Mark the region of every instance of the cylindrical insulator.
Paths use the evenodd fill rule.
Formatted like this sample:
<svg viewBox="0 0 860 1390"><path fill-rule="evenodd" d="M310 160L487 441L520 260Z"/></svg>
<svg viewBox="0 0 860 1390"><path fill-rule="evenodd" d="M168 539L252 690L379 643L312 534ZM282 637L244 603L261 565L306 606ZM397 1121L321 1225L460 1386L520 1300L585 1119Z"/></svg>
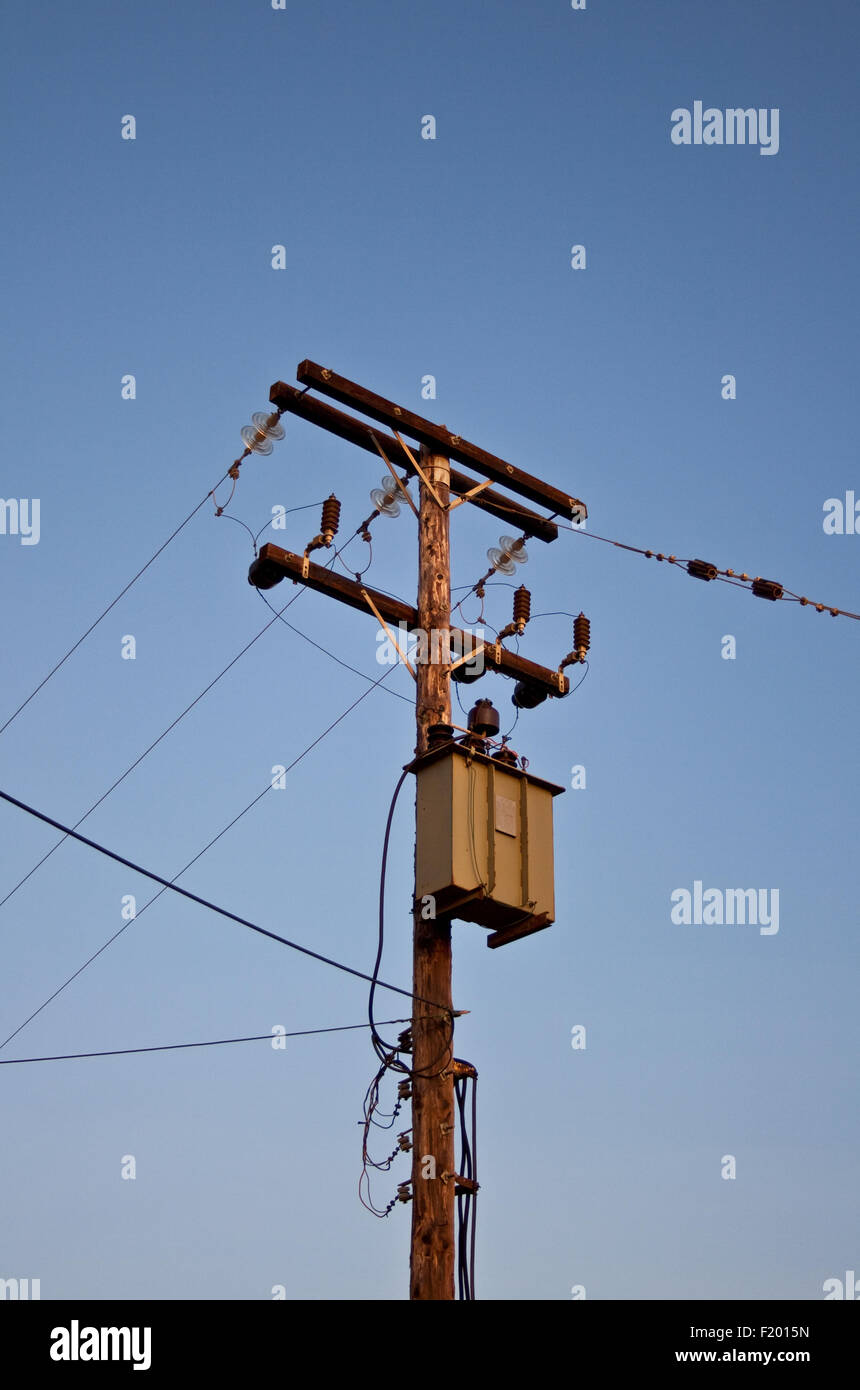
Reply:
<svg viewBox="0 0 860 1390"><path fill-rule="evenodd" d="M469 731L484 737L488 736L493 737L499 733L500 727L500 717L489 699L478 700L469 713L468 720Z"/></svg>
<svg viewBox="0 0 860 1390"><path fill-rule="evenodd" d="M526 586L522 585L515 592L513 602L513 616L514 622L524 627L530 618L531 595Z"/></svg>
<svg viewBox="0 0 860 1390"><path fill-rule="evenodd" d="M330 539L338 532L341 507L340 501L332 493L323 503L322 510L321 531Z"/></svg>
<svg viewBox="0 0 860 1390"><path fill-rule="evenodd" d="M772 601L777 601L783 597L783 588L780 582L756 577L752 583L752 593L756 596L768 599Z"/></svg>
<svg viewBox="0 0 860 1390"><path fill-rule="evenodd" d="M687 570L690 575L706 582L710 582L717 578L718 572L716 566L700 559L694 559L687 562Z"/></svg>
<svg viewBox="0 0 860 1390"><path fill-rule="evenodd" d="M574 621L574 648L580 655L584 655L588 651L590 644L590 621L581 611Z"/></svg>

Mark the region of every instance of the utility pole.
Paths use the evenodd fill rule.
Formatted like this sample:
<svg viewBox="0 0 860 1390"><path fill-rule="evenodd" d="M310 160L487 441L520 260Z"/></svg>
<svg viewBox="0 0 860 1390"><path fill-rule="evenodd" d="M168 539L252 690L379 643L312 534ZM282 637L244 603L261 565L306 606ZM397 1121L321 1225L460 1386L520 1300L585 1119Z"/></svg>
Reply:
<svg viewBox="0 0 860 1390"><path fill-rule="evenodd" d="M481 646L451 625L449 517L465 501L528 536L549 544L558 537L555 515L583 521L588 512L582 502L439 426L306 359L295 372L304 392L280 381L272 386L269 397L279 414L290 412L382 459L398 485L393 495L415 506L396 469L419 479L417 607L310 561L311 550L332 544L341 505L332 497L324 506L321 530L301 555L265 544L249 570L249 582L263 590L289 578L386 623L403 624L427 646L413 673L416 683L416 783L428 759L464 753L454 745L451 721L452 646L459 645L455 666L480 649L485 669L517 681L514 702L522 709L570 693L563 667L584 657L585 646L569 654L556 669L545 668L506 648L500 638ZM487 851L493 864L497 837L522 857L522 891L509 887L507 899L481 882L436 908L418 897L418 838L416 834L416 879L413 899L413 1004L410 1075L413 1149L410 1299L452 1301L455 1266L455 1195L477 1191L477 1182L455 1172L455 1075L476 1075L472 1066L454 1061L451 922L456 916L498 928L486 943L493 948L543 929L555 913L536 908L535 874L540 871L541 838L549 840L549 891L551 896L552 821L528 810L531 782L524 767L513 773L505 795L490 795L484 817ZM278 417L254 416L258 433L244 436L249 449L269 452ZM517 757L494 764L483 742L473 756L483 763L491 787ZM311 388L370 417L372 425L307 394ZM546 508L552 515L541 515L508 495L508 491ZM450 467L450 458L480 473L481 482ZM529 839L528 814L537 815L538 833ZM420 448L419 460L402 439L404 434ZM431 817L429 839L434 842L441 832ZM550 801L549 783L537 795ZM365 536L369 519L355 534Z"/></svg>
<svg viewBox="0 0 860 1390"><path fill-rule="evenodd" d="M420 901L414 896L413 973L414 1008L412 1026L414 1073L412 1081L413 1155L410 1297L415 1300L453 1300L454 1292L455 1239L454 1235L455 1181L453 1057L453 1019L419 1001L427 998L452 1009L452 954L450 917L424 918ZM444 660L419 662L416 667L416 756L428 750L428 729L435 724L450 724L451 711L449 635L450 621L449 466L447 458L422 446L420 463L431 488L419 481L419 571L417 604L419 628L423 629L429 657L438 651ZM428 1180L427 1165L434 1180Z"/></svg>

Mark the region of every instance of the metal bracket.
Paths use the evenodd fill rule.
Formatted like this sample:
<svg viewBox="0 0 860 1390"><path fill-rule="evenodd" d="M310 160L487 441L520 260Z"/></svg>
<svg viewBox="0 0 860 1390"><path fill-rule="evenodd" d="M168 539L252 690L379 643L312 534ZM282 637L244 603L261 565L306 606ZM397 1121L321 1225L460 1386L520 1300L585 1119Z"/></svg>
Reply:
<svg viewBox="0 0 860 1390"><path fill-rule="evenodd" d="M491 485L492 480L488 479L483 482L478 484L460 497L456 497L454 501L449 502L449 510L452 510L466 502L472 499L486 488Z"/></svg>
<svg viewBox="0 0 860 1390"><path fill-rule="evenodd" d="M531 934L544 929L551 925L548 912L535 915L527 914L519 921L512 925L493 932L487 939L486 943L489 948L494 949Z"/></svg>
<svg viewBox="0 0 860 1390"><path fill-rule="evenodd" d="M439 507L443 510L448 510L450 506L447 509L439 497L434 487L422 469L412 453L395 428L394 433L395 437L406 454L419 477L424 484Z"/></svg>
<svg viewBox="0 0 860 1390"><path fill-rule="evenodd" d="M472 660L485 650L488 644L482 642L469 652L450 664L449 673L461 665Z"/></svg>
<svg viewBox="0 0 860 1390"><path fill-rule="evenodd" d="M456 1172L452 1173L446 1171L441 1174L441 1179L443 1183L447 1183L452 1178L457 1186L457 1191L474 1195L479 1191L479 1185L476 1180L464 1178Z"/></svg>
<svg viewBox="0 0 860 1390"><path fill-rule="evenodd" d="M386 633L399 655L401 660L415 680L417 681L416 673L381 614L368 593L366 589L362 588L361 593L373 613Z"/></svg>
<svg viewBox="0 0 860 1390"><path fill-rule="evenodd" d="M413 512L418 517L419 513L410 494L397 473L394 467L386 456L373 431L370 431L370 436L382 458Z"/></svg>

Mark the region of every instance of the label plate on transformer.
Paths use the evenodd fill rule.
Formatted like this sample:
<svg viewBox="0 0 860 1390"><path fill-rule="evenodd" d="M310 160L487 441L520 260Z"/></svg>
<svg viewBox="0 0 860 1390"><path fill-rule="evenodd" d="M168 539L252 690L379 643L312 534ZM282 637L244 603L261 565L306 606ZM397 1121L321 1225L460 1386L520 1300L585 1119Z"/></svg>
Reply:
<svg viewBox="0 0 860 1390"><path fill-rule="evenodd" d="M497 794L495 798L495 827L498 831L516 838L517 832L517 803L513 800L502 795Z"/></svg>

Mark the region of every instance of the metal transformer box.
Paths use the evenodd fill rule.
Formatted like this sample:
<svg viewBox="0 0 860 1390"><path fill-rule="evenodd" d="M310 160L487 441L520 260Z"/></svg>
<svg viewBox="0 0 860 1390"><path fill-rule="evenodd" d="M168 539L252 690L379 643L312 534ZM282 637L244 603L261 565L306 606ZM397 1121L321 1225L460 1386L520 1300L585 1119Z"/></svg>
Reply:
<svg viewBox="0 0 860 1390"><path fill-rule="evenodd" d="M432 894L438 913L474 922L496 930L487 945L495 946L550 925L555 917L552 800L565 789L453 741L431 751L411 763L417 782L416 899Z"/></svg>

